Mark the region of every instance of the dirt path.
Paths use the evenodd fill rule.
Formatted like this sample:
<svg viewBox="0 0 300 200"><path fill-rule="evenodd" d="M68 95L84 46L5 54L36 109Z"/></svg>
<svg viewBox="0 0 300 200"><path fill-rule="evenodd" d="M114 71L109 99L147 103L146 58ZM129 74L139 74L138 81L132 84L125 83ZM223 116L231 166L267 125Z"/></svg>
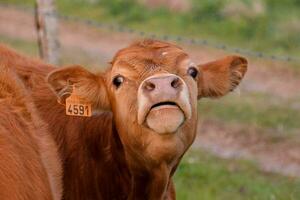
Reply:
<svg viewBox="0 0 300 200"><path fill-rule="evenodd" d="M296 145L293 141L287 141L283 140L272 143L257 130L249 130L249 127L237 126L228 126L220 122L212 121L204 121L200 127L199 136L194 144L194 148L204 148L220 156L230 158L234 157L251 159L256 160L264 170L278 172L288 175L300 177L300 147ZM75 23L61 23L60 30L60 39L64 49L71 52L75 49L86 52L97 63L102 64L109 61L117 50L127 45L138 38L133 35L116 33L101 30L81 24ZM287 67L281 66L286 63L277 63L249 58L249 70L245 80L241 87L241 92L260 92L273 95L282 98L300 98L300 75L295 73ZM0 7L0 35L21 39L27 41L35 41L36 37L33 20L33 16L29 13L18 10ZM227 53L205 47L198 47L184 46L191 56L195 61L204 62L212 60L221 57Z"/></svg>

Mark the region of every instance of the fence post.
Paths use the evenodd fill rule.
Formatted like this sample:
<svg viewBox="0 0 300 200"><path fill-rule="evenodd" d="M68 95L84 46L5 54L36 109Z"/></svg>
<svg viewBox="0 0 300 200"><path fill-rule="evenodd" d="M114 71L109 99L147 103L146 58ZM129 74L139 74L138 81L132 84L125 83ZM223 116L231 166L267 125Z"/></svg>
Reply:
<svg viewBox="0 0 300 200"><path fill-rule="evenodd" d="M36 0L36 7L35 12L36 16L36 24L38 40L39 49L40 57L44 60L50 63L55 65L59 64L60 54L60 48L58 36L58 29L57 18L55 10L54 0Z"/></svg>

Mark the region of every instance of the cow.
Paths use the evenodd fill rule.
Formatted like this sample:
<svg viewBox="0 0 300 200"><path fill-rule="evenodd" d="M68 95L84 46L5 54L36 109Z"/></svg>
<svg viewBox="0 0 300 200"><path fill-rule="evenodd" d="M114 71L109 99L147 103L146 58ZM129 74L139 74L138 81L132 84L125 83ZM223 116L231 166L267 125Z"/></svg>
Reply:
<svg viewBox="0 0 300 200"><path fill-rule="evenodd" d="M53 137L59 147L60 156L63 162L64 200L90 199L94 200L107 199L147 199L151 200L166 199L177 199L172 178L183 156L195 139L198 115L197 110L197 101L203 98L217 98L225 95L237 87L247 71L247 59L235 55L200 65L195 64L184 50L178 46L167 42L145 39L118 51L105 71L97 73L93 73L81 66L75 65L57 68L40 61L23 56L3 46L0 49L0 63L4 63L14 69L27 88L42 119L47 122ZM69 109L66 103L73 96L92 108L92 113L91 117L70 116L65 114Z"/></svg>
<svg viewBox="0 0 300 200"><path fill-rule="evenodd" d="M0 200L31 200L35 199L44 200L60 200L62 195L62 169L57 147L53 138L49 133L47 126L39 117L33 103L32 99L27 93L22 83L18 78L8 67L0 66L0 156Z"/></svg>

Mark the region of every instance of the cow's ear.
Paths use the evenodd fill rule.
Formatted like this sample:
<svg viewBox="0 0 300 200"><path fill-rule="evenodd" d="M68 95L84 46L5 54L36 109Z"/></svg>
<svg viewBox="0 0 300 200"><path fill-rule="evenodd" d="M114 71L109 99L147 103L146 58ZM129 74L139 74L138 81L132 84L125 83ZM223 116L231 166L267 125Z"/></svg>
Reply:
<svg viewBox="0 0 300 200"><path fill-rule="evenodd" d="M245 58L238 56L228 56L228 57L204 64L199 65L198 87L198 99L202 97L210 97L214 98L221 97L234 90L238 86L245 74L247 70L247 61Z"/></svg>
<svg viewBox="0 0 300 200"><path fill-rule="evenodd" d="M60 102L64 103L66 98L70 96L74 91L78 97L91 103L93 109L101 110L105 110L110 109L110 105L103 75L100 74L98 75L92 73L80 66L71 66L67 67L59 68L51 72L47 77L47 81L51 88L54 92Z"/></svg>

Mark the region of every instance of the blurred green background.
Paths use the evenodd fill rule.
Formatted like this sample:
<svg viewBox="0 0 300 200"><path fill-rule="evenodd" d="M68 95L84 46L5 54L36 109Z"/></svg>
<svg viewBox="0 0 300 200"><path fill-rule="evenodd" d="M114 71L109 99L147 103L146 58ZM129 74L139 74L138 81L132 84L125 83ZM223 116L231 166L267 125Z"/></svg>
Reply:
<svg viewBox="0 0 300 200"><path fill-rule="evenodd" d="M251 200L300 200L300 90L298 86L300 82L300 64L296 62L281 62L249 57L250 64L249 71L244 82L240 88L240 94L233 94L217 100L206 99L199 101L199 112L201 116L199 135L193 147L184 158L176 173L175 180L178 199L225 200L231 199L236 200L242 199ZM156 34L179 35L195 38L206 39L213 42L279 56L284 55L299 58L300 52L300 0L294 0L193 0L189 1L167 0L56 0L58 12L63 14L110 24L120 24L126 27ZM79 63L94 70L107 61L105 56L112 56L112 51L106 55L105 50L94 55L95 50L91 44L84 41L85 34L82 30L93 32L86 35L86 40L97 38L97 34L113 45L121 41L126 43L137 36L133 36L128 39L128 34L116 33L112 30L95 30L80 23L76 24L72 23L78 29L72 29L74 34L77 32L83 34L82 41L77 41L82 48L74 48L62 40L62 60L63 64L74 63ZM0 29L0 41L10 45L27 54L38 56L36 41L30 37L20 37L21 33L14 35ZM182 44L190 53L202 55L203 60L210 60L232 53L201 46L190 46ZM8 3L14 6L18 5L34 7L34 0L1 0L2 3ZM32 16L31 12L24 12L11 6L8 11L13 15L19 14ZM17 20L13 20L6 22L13 24ZM68 22L63 23L69 26Z"/></svg>
<svg viewBox="0 0 300 200"><path fill-rule="evenodd" d="M300 30L299 26L300 10L300 0L229 0L204 0L176 1L178 6L163 6L173 1L145 0L58 0L57 6L60 13L92 19L103 22L123 24L129 27L152 32L161 33L200 37L210 39L216 42L221 42L232 46L245 47L255 50L265 51L278 54L283 53L298 56L300 48ZM2 0L3 2L20 4L33 6L35 0ZM177 3L179 2L189 2L187 3Z"/></svg>

